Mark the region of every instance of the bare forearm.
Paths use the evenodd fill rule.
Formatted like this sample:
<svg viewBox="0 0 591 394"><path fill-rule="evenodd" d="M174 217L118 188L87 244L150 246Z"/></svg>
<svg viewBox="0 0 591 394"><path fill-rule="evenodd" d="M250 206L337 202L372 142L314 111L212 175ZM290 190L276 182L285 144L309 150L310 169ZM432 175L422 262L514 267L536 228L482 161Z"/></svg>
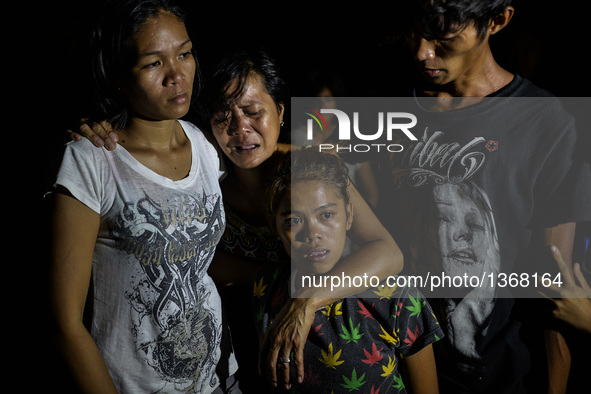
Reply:
<svg viewBox="0 0 591 394"><path fill-rule="evenodd" d="M80 324L81 327L75 327L67 329L62 329L56 337L57 346L59 350L70 369L73 378L81 392L86 394L101 393L117 393L115 386L98 348L87 330Z"/></svg>
<svg viewBox="0 0 591 394"><path fill-rule="evenodd" d="M563 336L560 332L546 328L544 334L547 353L548 375L549 376L548 393L561 393L566 391L566 389L571 362L570 352L567 344ZM572 275L572 251L576 227L576 223L571 222L558 225L544 230L544 240L547 245L555 245L558 249L567 265L567 269Z"/></svg>
<svg viewBox="0 0 591 394"><path fill-rule="evenodd" d="M388 277L399 273L403 265L402 253L398 250L393 252L391 244L379 240L368 244L337 264L327 275L326 286L304 288L297 296L301 298L314 298L310 302L318 308L327 305L340 299L352 296L364 291L387 279ZM344 278L357 278L354 280L341 280Z"/></svg>
<svg viewBox="0 0 591 394"><path fill-rule="evenodd" d="M562 393L566 392L566 390L571 363L571 358L569 349L564 338L559 332L549 329L544 331L544 335L547 352L548 374L548 394Z"/></svg>
<svg viewBox="0 0 591 394"><path fill-rule="evenodd" d="M58 192L56 196L53 226L52 264L50 279L51 289L51 304L56 330L55 340L58 348L70 368L73 377L83 393L116 393L116 389L101 355L94 341L82 323L85 303L88 294L92 267L93 253L100 221L99 215L69 195Z"/></svg>
<svg viewBox="0 0 591 394"><path fill-rule="evenodd" d="M372 287L368 278L378 278L380 282L386 280L389 276L398 274L403 268L403 255L396 242L374 214L355 188L351 186L348 190L353 204L353 223L348 235L359 249L338 263L327 275L337 277L347 276L364 278L362 285L350 286L348 282L343 283L330 289L330 293L318 291L308 291L307 296L334 299L339 299L356 294Z"/></svg>
<svg viewBox="0 0 591 394"><path fill-rule="evenodd" d="M561 224L554 227L544 229L544 241L546 245L553 245L557 247L561 254L564 261L568 263L569 266L572 266L572 253L576 229L576 223L572 222Z"/></svg>
<svg viewBox="0 0 591 394"><path fill-rule="evenodd" d="M435 394L439 392L435 360L432 345L428 345L415 354L402 360L408 373L409 385L412 393L419 394Z"/></svg>

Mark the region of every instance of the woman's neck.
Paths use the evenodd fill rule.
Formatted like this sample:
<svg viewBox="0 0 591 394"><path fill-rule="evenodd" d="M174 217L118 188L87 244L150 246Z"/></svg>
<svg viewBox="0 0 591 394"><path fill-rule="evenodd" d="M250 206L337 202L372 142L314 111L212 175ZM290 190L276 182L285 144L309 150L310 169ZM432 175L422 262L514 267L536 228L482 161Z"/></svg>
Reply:
<svg viewBox="0 0 591 394"><path fill-rule="evenodd" d="M241 168L235 165L229 160L227 160L227 175L226 179L231 181L232 184L237 185L248 194L252 192L264 192L264 186L268 176L276 164L278 159L279 159L290 152L290 147L283 144L278 144L276 149L273 155L254 168Z"/></svg>
<svg viewBox="0 0 591 394"><path fill-rule="evenodd" d="M145 150L150 150L161 151L173 149L184 142L184 134L177 121L173 119L172 120L154 121L133 117L125 129L121 131L121 137L120 138L121 144L127 148L133 148Z"/></svg>
<svg viewBox="0 0 591 394"><path fill-rule="evenodd" d="M254 168L248 169L238 168L232 165L229 166L226 177L221 184L224 202L228 207L244 221L253 226L267 226L266 215L265 190L265 179L267 172L265 172L266 162Z"/></svg>
<svg viewBox="0 0 591 394"><path fill-rule="evenodd" d="M183 179L189 175L192 163L191 144L181 125L176 120L156 121L148 121L144 119L133 118L125 129L120 132L119 144L125 148L138 162L160 175L175 181Z"/></svg>
<svg viewBox="0 0 591 394"><path fill-rule="evenodd" d="M260 190L264 184L265 174L264 168L266 167L264 163L254 168L250 168L248 169L240 168L232 165L228 172L228 178L232 179L232 183L239 184L246 191Z"/></svg>

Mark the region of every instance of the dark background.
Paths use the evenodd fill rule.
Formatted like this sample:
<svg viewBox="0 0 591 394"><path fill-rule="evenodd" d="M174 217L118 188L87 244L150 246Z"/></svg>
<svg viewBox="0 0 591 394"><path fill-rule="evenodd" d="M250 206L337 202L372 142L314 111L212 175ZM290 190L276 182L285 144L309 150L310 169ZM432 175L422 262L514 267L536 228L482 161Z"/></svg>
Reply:
<svg viewBox="0 0 591 394"><path fill-rule="evenodd" d="M34 393L38 387L66 389L64 375L50 343L49 318L46 307L49 233L47 227L49 201L42 196L50 190L58 169L64 144L69 140L65 130L76 125L78 119L89 114L91 87L87 72L87 38L96 4L101 2L94 1L40 1L25 4L19 12L6 12L5 24L13 18L19 27L12 33L24 39L9 56L7 80L20 85L15 88L25 93L15 106L23 128L9 128L4 141L10 140L7 149L14 150L20 145L26 148L11 160L11 173L17 174L17 212L11 212L8 217L16 235L4 242L11 249L17 246L23 257L16 264L23 271L13 278L25 287L12 295L20 312L14 314L18 360L13 367L28 377L20 381ZM306 74L311 70L327 69L338 74L344 82L346 96L392 95L410 82L412 71L403 48L390 40L395 2L335 2L335 6L296 2L231 5L227 2L187 1L187 7L192 19L190 29L202 68L210 69L223 54L234 49L265 46L279 62L294 96L302 93L299 89ZM492 38L493 53L502 66L527 78L558 96L589 96L591 70L588 19L577 1L546 2L517 0L513 3L517 12L508 27ZM27 303L27 308L20 308L19 303ZM591 134L590 130L582 130L585 136Z"/></svg>
<svg viewBox="0 0 591 394"><path fill-rule="evenodd" d="M309 5L287 2L283 5L275 2L274 8L261 4L231 5L221 1L209 3L186 1L191 20L190 30L202 69L209 70L223 54L235 49L264 46L279 62L294 96L306 94L301 89L303 78L309 71L324 69L337 74L344 82L344 96L395 95L399 88L409 84L414 71L402 46L390 41L395 1L387 2L364 2L364 7L345 6L341 1L334 6L314 4ZM35 103L29 115L36 122L29 132L42 148L43 176L38 184L41 190L53 181L61 153L61 147L68 139L65 130L89 113L91 85L87 72L87 38L97 0L86 1L44 2L28 10L35 34L29 47L34 48L35 63L27 74L35 90ZM588 33L584 27L588 21L576 1L544 2L529 0L514 0L516 12L510 24L490 40L497 61L508 70L518 73L558 96L589 96L591 73Z"/></svg>

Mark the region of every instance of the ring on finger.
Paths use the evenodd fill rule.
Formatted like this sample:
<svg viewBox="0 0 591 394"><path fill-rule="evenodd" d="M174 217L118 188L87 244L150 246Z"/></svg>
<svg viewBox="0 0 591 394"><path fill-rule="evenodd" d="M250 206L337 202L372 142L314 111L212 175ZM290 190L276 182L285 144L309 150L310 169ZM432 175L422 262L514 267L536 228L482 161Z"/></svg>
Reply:
<svg viewBox="0 0 591 394"><path fill-rule="evenodd" d="M279 362L286 363L290 363L291 359L289 357L287 358L282 358L278 359L281 361Z"/></svg>

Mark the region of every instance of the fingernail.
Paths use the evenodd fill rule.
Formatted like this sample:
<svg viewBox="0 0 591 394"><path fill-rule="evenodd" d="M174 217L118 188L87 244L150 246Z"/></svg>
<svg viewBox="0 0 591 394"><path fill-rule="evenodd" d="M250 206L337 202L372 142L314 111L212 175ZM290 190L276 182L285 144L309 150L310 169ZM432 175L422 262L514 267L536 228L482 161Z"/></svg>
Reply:
<svg viewBox="0 0 591 394"><path fill-rule="evenodd" d="M552 245L550 248L552 252L552 253L556 253L557 249L556 246Z"/></svg>
<svg viewBox="0 0 591 394"><path fill-rule="evenodd" d="M116 144L109 140L106 143L106 147L108 150L112 150L115 149L116 145Z"/></svg>
<svg viewBox="0 0 591 394"><path fill-rule="evenodd" d="M297 379L299 384L301 384L303 381L303 377L298 377L298 379Z"/></svg>

